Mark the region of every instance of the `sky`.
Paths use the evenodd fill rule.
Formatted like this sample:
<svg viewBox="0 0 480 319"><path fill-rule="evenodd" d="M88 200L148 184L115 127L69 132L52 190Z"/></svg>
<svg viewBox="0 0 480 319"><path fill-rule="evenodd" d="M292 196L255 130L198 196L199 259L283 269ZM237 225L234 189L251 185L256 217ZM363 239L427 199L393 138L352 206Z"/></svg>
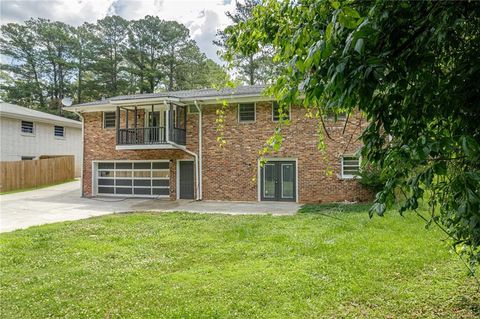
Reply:
<svg viewBox="0 0 480 319"><path fill-rule="evenodd" d="M212 44L218 29L223 29L230 23L225 14L226 11L234 11L235 0L113 0L0 0L0 24L12 22L20 23L32 18L45 18L54 21L60 21L75 26L88 22L92 23L108 15L118 15L128 20L142 19L145 15L155 15L165 20L174 20L184 24L189 28L191 36L197 43L201 51L218 63L221 63L216 53L218 48Z"/></svg>

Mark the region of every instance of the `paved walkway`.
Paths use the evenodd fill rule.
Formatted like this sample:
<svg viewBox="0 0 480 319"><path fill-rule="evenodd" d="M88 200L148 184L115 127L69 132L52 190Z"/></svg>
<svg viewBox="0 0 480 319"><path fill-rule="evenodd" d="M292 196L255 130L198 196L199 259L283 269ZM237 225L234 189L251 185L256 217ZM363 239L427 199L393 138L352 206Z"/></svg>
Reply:
<svg viewBox="0 0 480 319"><path fill-rule="evenodd" d="M127 199L115 198L99 198L89 199L80 197L80 181L76 181L41 189L5 195L0 195L0 232L5 232L37 225L63 221L68 221L121 212L144 211L157 211L161 212L178 211L185 211L199 213L251 214L261 214L288 215L295 214L299 207L297 203L260 202L245 202L191 201L186 200L174 201L167 200L131 198Z"/></svg>

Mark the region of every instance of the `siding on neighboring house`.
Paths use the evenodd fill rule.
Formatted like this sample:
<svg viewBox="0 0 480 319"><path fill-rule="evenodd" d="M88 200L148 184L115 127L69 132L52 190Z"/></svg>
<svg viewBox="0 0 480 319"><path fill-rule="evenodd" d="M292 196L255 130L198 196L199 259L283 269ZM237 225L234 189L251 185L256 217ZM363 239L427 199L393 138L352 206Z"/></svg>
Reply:
<svg viewBox="0 0 480 319"><path fill-rule="evenodd" d="M80 177L82 161L82 135L81 128L71 127L65 126L61 123L56 124L65 128L65 138L59 138L54 135L54 124L37 122L33 119L25 120L34 123L35 129L34 134L26 134L21 132L21 124L22 120L3 116L0 119L0 161L17 161L22 159L22 157L35 157L35 159L43 155L75 155L75 175Z"/></svg>
<svg viewBox="0 0 480 319"><path fill-rule="evenodd" d="M291 107L292 124L283 128L284 143L282 149L277 153L267 156L274 158L296 159L298 167L298 202L364 201L372 199L372 194L353 179L341 179L341 155L354 153L361 145L358 137L366 123L358 116L351 118L343 135L344 121L335 123L331 120L326 121L333 139L324 138L327 145L326 156L317 149L318 137L318 120L306 118L304 109L299 107ZM203 106L203 200L225 200L258 201L258 153L266 140L273 132L275 124L272 120L272 102L257 102L256 107L256 121L252 123L238 123L237 114L237 104L232 104L226 111L224 137L227 142L223 148L218 147L215 119L217 106L211 105ZM176 199L176 160L194 158L182 150L116 150L116 128L103 129L103 112L84 112L84 139L83 188L85 196L92 196L92 161L121 160L170 160L170 199ZM189 114L187 121L187 149L198 154L198 114ZM125 112L121 112L121 126L125 121ZM139 112L139 123L143 123L143 112Z"/></svg>

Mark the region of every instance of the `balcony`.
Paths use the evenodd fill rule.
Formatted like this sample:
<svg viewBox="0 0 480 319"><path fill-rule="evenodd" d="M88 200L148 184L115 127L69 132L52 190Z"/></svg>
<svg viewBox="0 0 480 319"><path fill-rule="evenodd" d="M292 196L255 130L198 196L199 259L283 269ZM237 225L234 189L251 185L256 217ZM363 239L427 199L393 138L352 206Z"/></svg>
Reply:
<svg viewBox="0 0 480 319"><path fill-rule="evenodd" d="M118 138L117 145L139 145L162 144L167 144L166 133L165 135L166 129L165 127L147 127L143 128L126 128L118 129Z"/></svg>
<svg viewBox="0 0 480 319"><path fill-rule="evenodd" d="M182 105L174 105L172 102L169 107L165 105L153 105L148 108L118 106L116 114L116 145L117 150L136 149L175 148L175 145L186 146L186 106Z"/></svg>

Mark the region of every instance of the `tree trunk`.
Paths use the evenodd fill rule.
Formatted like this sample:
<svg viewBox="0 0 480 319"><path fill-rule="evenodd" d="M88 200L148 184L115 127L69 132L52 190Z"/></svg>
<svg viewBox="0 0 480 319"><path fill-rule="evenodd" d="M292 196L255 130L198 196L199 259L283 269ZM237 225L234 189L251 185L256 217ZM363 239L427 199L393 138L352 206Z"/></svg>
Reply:
<svg viewBox="0 0 480 319"><path fill-rule="evenodd" d="M78 71L78 80L77 97L77 101L79 104L82 103L82 84L83 86L82 79L82 70L83 66L82 64L83 60L81 54L79 58Z"/></svg>
<svg viewBox="0 0 480 319"><path fill-rule="evenodd" d="M250 85L254 85L255 84L254 73L255 70L254 69L253 55L250 55L249 58L249 78Z"/></svg>

